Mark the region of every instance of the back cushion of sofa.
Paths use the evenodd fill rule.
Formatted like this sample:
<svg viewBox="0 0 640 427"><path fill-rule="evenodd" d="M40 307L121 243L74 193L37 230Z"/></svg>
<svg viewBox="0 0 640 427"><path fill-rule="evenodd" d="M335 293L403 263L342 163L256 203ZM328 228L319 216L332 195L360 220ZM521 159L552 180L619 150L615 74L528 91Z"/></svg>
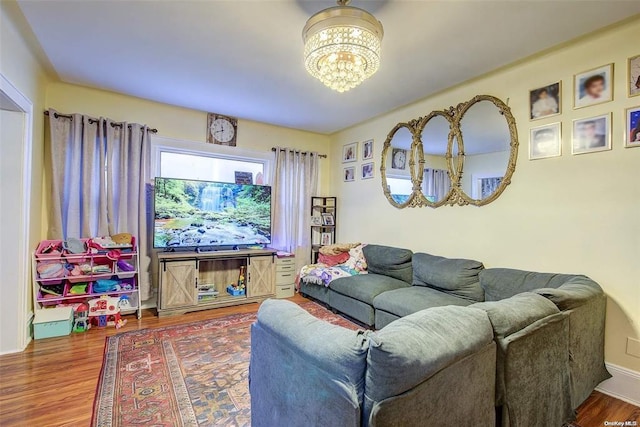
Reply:
<svg viewBox="0 0 640 427"><path fill-rule="evenodd" d="M418 286L426 286L463 298L474 301L484 301L484 293L479 283L479 274L484 268L483 264L478 261L463 259L451 259L424 253L417 253L413 255L413 285Z"/></svg>
<svg viewBox="0 0 640 427"><path fill-rule="evenodd" d="M577 277L576 275L545 273L540 273L520 270L500 268L484 269L479 275L480 285L484 291L486 301L496 301L511 297L522 292L527 292L542 288L558 288L570 279Z"/></svg>
<svg viewBox="0 0 640 427"><path fill-rule="evenodd" d="M363 252L368 265L368 271L371 273L384 275L404 281L411 284L412 276L412 265L411 263L413 254L411 250L378 245L374 245L370 244L363 247Z"/></svg>

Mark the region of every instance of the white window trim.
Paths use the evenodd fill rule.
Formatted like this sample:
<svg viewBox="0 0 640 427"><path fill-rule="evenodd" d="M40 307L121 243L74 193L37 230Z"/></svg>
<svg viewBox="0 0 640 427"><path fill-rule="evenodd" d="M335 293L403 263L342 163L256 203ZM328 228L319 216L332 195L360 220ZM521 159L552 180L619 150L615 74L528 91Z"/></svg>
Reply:
<svg viewBox="0 0 640 427"><path fill-rule="evenodd" d="M240 161L259 163L263 163L264 177L264 181L266 185L272 185L272 169L274 161L274 154L270 151L266 152L219 145L193 141L182 140L155 135L151 136L149 179L150 183L157 176L159 176L160 168L160 152L167 152L191 155L196 155Z"/></svg>

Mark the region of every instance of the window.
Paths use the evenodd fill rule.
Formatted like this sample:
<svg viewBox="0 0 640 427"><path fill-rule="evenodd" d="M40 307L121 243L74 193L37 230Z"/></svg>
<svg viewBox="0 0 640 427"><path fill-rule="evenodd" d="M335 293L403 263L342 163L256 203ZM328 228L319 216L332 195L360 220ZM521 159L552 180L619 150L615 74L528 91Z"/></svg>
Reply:
<svg viewBox="0 0 640 427"><path fill-rule="evenodd" d="M242 172L245 176L251 176L253 184L270 184L270 169L272 156L270 152L265 153L243 150L236 147L227 147L200 143L172 140L160 137L154 137L152 144L152 166L151 177L160 177L236 183L236 172Z"/></svg>

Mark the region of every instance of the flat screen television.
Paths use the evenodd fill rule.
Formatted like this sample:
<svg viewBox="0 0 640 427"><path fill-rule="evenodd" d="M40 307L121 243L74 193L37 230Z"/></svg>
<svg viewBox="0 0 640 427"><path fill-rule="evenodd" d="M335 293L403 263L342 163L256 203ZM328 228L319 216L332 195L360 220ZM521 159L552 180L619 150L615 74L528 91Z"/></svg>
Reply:
<svg viewBox="0 0 640 427"><path fill-rule="evenodd" d="M170 178L155 178L154 213L154 247L167 249L188 248L197 248L244 247L254 245L265 245L271 243L271 186L245 185L228 183L175 179Z"/></svg>

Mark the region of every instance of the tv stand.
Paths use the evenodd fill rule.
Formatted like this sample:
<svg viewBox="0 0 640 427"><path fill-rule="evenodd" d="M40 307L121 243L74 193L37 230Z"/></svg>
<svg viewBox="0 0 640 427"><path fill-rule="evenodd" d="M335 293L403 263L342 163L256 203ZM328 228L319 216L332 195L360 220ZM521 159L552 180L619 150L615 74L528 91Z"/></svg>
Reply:
<svg viewBox="0 0 640 427"><path fill-rule="evenodd" d="M161 252L157 254L159 273L158 306L157 310L160 317L214 308L260 302L268 298L275 297L276 289L275 283L276 249L237 249L236 250L214 251ZM246 286L244 294L232 295L227 290L228 285L237 283L242 266L246 272Z"/></svg>

